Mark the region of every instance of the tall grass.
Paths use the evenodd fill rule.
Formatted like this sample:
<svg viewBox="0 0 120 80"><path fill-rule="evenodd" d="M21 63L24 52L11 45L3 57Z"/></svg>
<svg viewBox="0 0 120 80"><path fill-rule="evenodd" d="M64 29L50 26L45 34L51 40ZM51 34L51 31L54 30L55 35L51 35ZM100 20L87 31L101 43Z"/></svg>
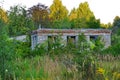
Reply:
<svg viewBox="0 0 120 80"><path fill-rule="evenodd" d="M101 74L100 73L98 78L102 79L111 80L120 80L120 75L119 77L120 73L120 58L119 57L120 55L116 56L110 54L100 55L101 54L97 55L98 61L98 66L99 64L98 68L102 70L101 71L105 72ZM100 78L101 75L102 78Z"/></svg>
<svg viewBox="0 0 120 80"><path fill-rule="evenodd" d="M119 80L120 78L120 61L115 59L116 60L111 61L107 61L104 59L102 60L100 60L100 57L99 60L95 62L97 62L97 65L95 69L95 73L93 74L94 71L93 66L88 65L89 63L89 61L87 61L87 63L84 62L84 66L83 64L81 68L80 68L78 63L74 62L74 58L77 56L73 54L60 54L62 55L57 55L51 56L47 55L41 56L37 56L29 58L15 58L17 59L13 61L13 78L9 79L10 80ZM89 60L89 57L86 57L86 59ZM98 59L99 56L97 56ZM105 58L105 54L104 57Z"/></svg>
<svg viewBox="0 0 120 80"><path fill-rule="evenodd" d="M35 57L34 57L30 59L26 58L28 59L17 59L15 63L14 64L15 68L14 71L15 75L15 79L19 80L23 79L24 80L28 79L32 80L30 79L35 80L77 80L75 76L77 75L74 75L78 72L76 71L75 70L75 66L72 66L68 68L67 65L64 64L63 61L60 61L57 56L53 59L48 56L44 56L40 57L41 56L37 56ZM70 79L71 78L73 79Z"/></svg>

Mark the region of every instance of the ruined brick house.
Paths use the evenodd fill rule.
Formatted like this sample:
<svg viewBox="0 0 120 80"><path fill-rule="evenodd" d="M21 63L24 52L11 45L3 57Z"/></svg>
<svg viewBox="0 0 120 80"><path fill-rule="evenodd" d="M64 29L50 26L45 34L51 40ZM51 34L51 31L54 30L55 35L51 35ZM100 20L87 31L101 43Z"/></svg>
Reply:
<svg viewBox="0 0 120 80"><path fill-rule="evenodd" d="M78 36L83 33L85 36L88 42L89 41L90 41L91 38L95 39L95 37L96 39L99 35L104 43L105 47L107 47L111 45L111 31L107 29L37 29L39 30L34 30L31 35L31 48L34 49L37 44L40 44L44 42L53 36L60 35L61 35L61 38L65 41L63 42L67 43L68 39L71 38L74 40L74 43L77 43L78 39Z"/></svg>

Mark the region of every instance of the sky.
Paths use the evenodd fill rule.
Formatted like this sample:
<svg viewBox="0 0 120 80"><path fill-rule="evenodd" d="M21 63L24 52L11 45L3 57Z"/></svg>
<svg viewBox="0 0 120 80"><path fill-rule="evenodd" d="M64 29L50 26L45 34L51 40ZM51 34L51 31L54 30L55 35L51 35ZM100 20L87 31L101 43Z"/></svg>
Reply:
<svg viewBox="0 0 120 80"><path fill-rule="evenodd" d="M97 19L101 19L99 20L103 23L107 23L110 22L112 23L114 18L116 17L114 16L120 16L120 0L61 0L64 6L66 6L69 11L75 7L75 8L79 8L78 7L81 2L83 2L87 1L89 4L89 8L90 6L91 12L92 10L94 14ZM0 6L2 6L5 10L9 10L10 6L13 6L19 4L23 6L26 6L26 8L29 8L33 6L34 5L38 5L36 4L41 3L47 6L50 6L53 2L53 0L3 0L5 1L1 0L0 1Z"/></svg>

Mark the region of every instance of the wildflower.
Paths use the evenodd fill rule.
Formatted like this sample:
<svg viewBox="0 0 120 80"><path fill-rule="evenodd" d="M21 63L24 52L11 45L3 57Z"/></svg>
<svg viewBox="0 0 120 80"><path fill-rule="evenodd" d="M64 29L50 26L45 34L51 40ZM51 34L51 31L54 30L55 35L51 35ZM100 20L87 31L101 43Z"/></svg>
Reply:
<svg viewBox="0 0 120 80"><path fill-rule="evenodd" d="M102 68L98 68L97 73L100 74L104 74L105 72L106 71Z"/></svg>
<svg viewBox="0 0 120 80"><path fill-rule="evenodd" d="M116 76L117 74L117 72L115 72L114 71L113 76Z"/></svg>
<svg viewBox="0 0 120 80"><path fill-rule="evenodd" d="M108 78L105 78L105 80L108 80Z"/></svg>
<svg viewBox="0 0 120 80"><path fill-rule="evenodd" d="M117 80L116 79L118 73L117 72L113 72L113 80Z"/></svg>
<svg viewBox="0 0 120 80"><path fill-rule="evenodd" d="M8 72L7 68L5 71L6 72Z"/></svg>
<svg viewBox="0 0 120 80"><path fill-rule="evenodd" d="M118 77L120 80L120 73L118 73L117 75L117 79Z"/></svg>

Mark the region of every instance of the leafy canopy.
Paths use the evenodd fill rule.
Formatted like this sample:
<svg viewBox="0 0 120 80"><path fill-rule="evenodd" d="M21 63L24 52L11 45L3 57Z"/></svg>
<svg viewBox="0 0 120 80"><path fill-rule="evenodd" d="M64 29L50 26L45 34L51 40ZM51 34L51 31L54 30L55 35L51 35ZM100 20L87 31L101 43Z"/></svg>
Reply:
<svg viewBox="0 0 120 80"><path fill-rule="evenodd" d="M41 23L41 27L42 26L46 27L49 20L49 16L47 15L49 15L49 11L48 7L40 3L37 3L39 4L32 6L34 7L29 8L28 11L29 14L27 15L31 16L33 21L34 21L35 25L35 26L39 26Z"/></svg>
<svg viewBox="0 0 120 80"><path fill-rule="evenodd" d="M73 8L70 13L69 15L69 19L72 20L77 18L77 10L74 8Z"/></svg>
<svg viewBox="0 0 120 80"><path fill-rule="evenodd" d="M84 19L88 20L92 17L94 17L94 15L92 11L90 10L88 2L83 2L85 3L80 3L80 4L77 10L77 17L80 18L86 18Z"/></svg>
<svg viewBox="0 0 120 80"><path fill-rule="evenodd" d="M33 21L31 20L32 19L27 16L27 12L24 7L20 6L21 5L17 5L12 7L11 7L8 13L9 20L8 24L9 22L8 27L9 25L9 34L13 36L25 34L30 30L33 30L34 25L33 27Z"/></svg>
<svg viewBox="0 0 120 80"><path fill-rule="evenodd" d="M71 27L74 28L99 28L100 26L100 20L95 18L95 17L92 11L90 10L88 2L83 2L85 3L80 3L78 8L77 9L73 8L70 13L69 18L71 22Z"/></svg>
<svg viewBox="0 0 120 80"><path fill-rule="evenodd" d="M52 5L50 7L50 15L49 15L51 19L56 20L60 20L65 18L66 16L67 18L68 12L68 11L65 6L63 6L62 2L59 0L54 0Z"/></svg>

